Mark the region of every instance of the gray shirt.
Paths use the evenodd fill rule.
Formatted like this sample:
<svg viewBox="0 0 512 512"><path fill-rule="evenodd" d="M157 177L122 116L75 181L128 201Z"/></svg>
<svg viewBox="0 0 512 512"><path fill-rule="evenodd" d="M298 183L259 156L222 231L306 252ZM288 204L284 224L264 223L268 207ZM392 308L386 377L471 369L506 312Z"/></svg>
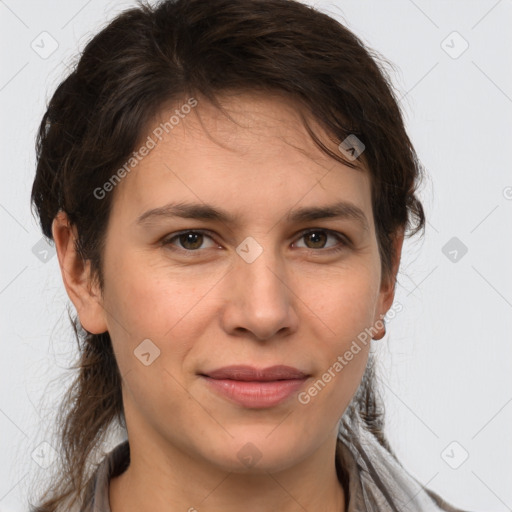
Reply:
<svg viewBox="0 0 512 512"><path fill-rule="evenodd" d="M341 434L338 439L337 461L348 475L348 512L437 512L441 511L456 512L465 512L448 504L432 491L425 488L396 461L371 433L363 428L358 432L357 443L352 443ZM120 474L128 467L130 458L128 440L119 445L106 456L96 470L88 488L87 499L79 512L111 512L109 501L109 480Z"/></svg>

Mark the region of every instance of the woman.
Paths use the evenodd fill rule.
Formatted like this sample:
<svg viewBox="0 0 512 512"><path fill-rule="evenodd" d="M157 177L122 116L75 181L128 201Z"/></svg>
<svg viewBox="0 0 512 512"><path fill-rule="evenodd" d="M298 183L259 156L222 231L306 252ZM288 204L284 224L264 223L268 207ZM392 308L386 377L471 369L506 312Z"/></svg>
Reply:
<svg viewBox="0 0 512 512"><path fill-rule="evenodd" d="M74 320L80 351L78 374L61 409L62 472L33 511L161 511L405 511L457 510L408 474L395 457L383 434L383 411L375 393L371 341L385 335L385 316L391 313L403 239L425 227L424 209L415 194L421 171L387 78L361 42L337 21L299 2L288 0L176 0L125 11L89 42L75 69L56 89L40 127L37 146L38 166L31 196L44 234L55 242L64 285L78 313ZM128 438L103 458L100 446L119 425Z"/></svg>

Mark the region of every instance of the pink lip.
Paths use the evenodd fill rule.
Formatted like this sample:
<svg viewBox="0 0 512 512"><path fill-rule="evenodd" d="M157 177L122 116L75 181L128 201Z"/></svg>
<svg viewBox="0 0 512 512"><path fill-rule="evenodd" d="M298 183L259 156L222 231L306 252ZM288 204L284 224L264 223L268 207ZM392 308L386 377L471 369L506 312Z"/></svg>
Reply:
<svg viewBox="0 0 512 512"><path fill-rule="evenodd" d="M308 375L295 368L279 365L260 370L249 366L231 366L218 369L201 375L211 387L211 388L231 400L247 408L263 408L275 406L285 400L302 386Z"/></svg>

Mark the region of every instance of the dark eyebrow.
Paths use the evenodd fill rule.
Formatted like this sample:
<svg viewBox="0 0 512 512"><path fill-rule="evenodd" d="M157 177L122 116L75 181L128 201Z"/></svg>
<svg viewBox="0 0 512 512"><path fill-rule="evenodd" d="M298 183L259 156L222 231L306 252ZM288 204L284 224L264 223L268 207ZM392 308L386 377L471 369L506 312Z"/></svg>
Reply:
<svg viewBox="0 0 512 512"><path fill-rule="evenodd" d="M302 222L313 221L321 219L336 218L353 220L359 223L364 230L369 231L369 223L362 209L352 203L344 201L341 201L333 204L319 207L305 207L290 211L286 218L292 222Z"/></svg>
<svg viewBox="0 0 512 512"><path fill-rule="evenodd" d="M152 219L162 217L179 217L188 219L209 220L213 220L221 222L231 222L235 219L225 211L206 204L196 203L170 203L164 206L149 210L145 212L137 218L136 224L143 224L151 221Z"/></svg>
<svg viewBox="0 0 512 512"><path fill-rule="evenodd" d="M170 203L164 206L149 210L145 212L137 218L136 224L145 224L156 218L169 217L179 217L188 219L207 220L212 220L227 223L235 223L235 217L224 210L210 205L198 203ZM316 207L304 207L290 211L285 218L290 222L305 222L331 218L337 218L355 220L361 225L364 230L369 230L369 223L362 209L350 202L341 201L330 205Z"/></svg>

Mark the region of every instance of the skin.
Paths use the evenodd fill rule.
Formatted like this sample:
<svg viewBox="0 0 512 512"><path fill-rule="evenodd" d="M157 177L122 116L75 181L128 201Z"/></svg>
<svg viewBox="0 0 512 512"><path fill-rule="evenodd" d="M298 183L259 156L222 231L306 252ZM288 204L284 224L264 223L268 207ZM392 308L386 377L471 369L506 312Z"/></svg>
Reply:
<svg viewBox="0 0 512 512"><path fill-rule="evenodd" d="M240 127L203 100L117 185L107 231L104 259L105 288L101 293L91 276L89 262L82 262L72 246L76 232L62 212L54 219L53 232L64 283L84 328L93 333L109 331L123 380L123 398L132 461L126 472L111 481L110 500L112 512L209 511L345 511L343 489L337 478L334 461L338 423L358 387L366 366L370 342L306 405L293 396L277 406L263 409L247 409L211 391L198 373L233 364L247 364L262 368L276 364L293 366L311 374L301 391L308 389L346 351L361 332L375 324L391 307L404 234L396 237L394 269L389 279L383 279L372 210L369 173L364 169L352 169L328 157L311 140L298 117L297 106L282 96L246 92L236 97L223 97L223 104ZM225 209L234 216L235 223L170 217L139 227L135 219L144 212L172 201L201 202ZM285 215L299 207L327 205L342 200L353 202L366 214L368 229L348 218L322 219L305 222L288 222ZM211 231L198 241L160 245L159 241L187 228ZM160 349L160 356L146 367L133 352L147 337ZM250 235L264 250L251 264L241 258L235 249ZM237 454L250 441L261 458L251 467L244 465ZM309 121L328 146L338 148L315 123ZM154 127L171 116L175 105L154 121ZM317 238L300 235L303 230L316 228ZM345 247L333 232L349 238ZM328 250L340 246L337 253Z"/></svg>

